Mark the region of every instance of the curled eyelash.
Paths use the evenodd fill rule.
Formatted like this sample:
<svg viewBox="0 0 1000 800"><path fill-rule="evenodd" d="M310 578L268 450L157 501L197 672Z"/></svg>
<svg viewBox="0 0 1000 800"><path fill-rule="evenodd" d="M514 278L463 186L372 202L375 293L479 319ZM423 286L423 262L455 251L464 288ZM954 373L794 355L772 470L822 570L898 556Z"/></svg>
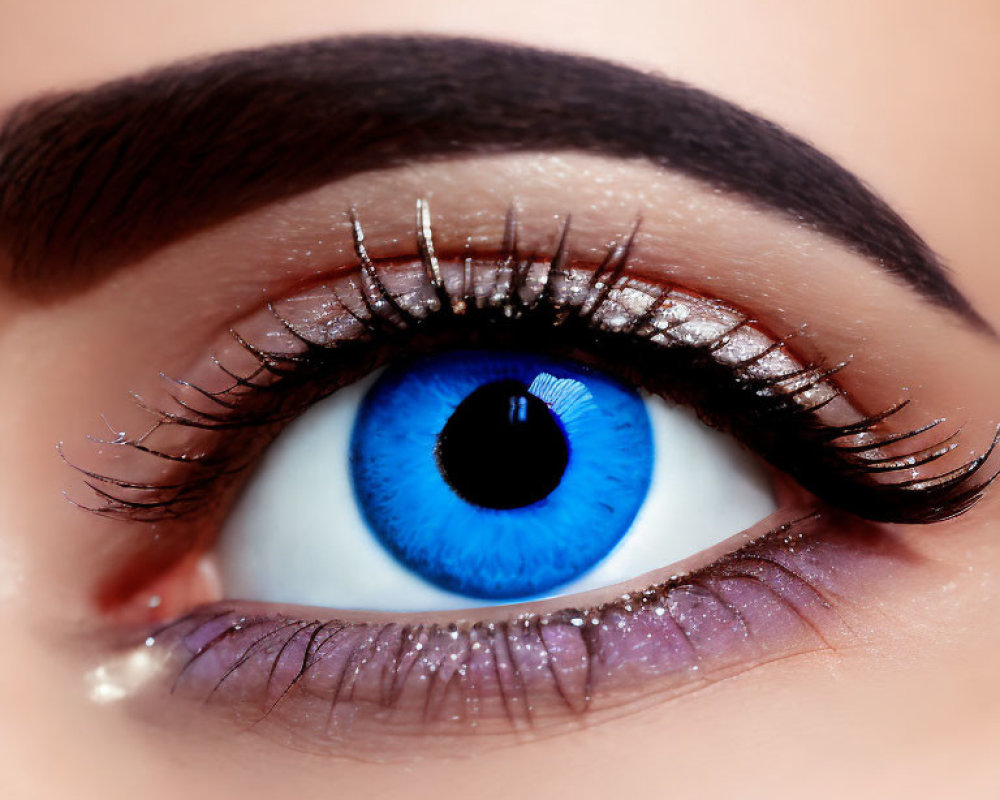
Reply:
<svg viewBox="0 0 1000 800"><path fill-rule="evenodd" d="M86 508L100 514L140 521L185 518L214 506L223 482L246 469L274 433L310 405L394 358L411 357L447 346L526 348L582 360L658 395L693 406L707 424L728 431L810 491L839 508L870 520L905 523L931 523L957 516L973 506L998 474L980 475L1000 442L1000 429L985 452L933 474L926 470L955 452L958 429L937 437L941 419L901 433L888 430L886 424L909 404L907 400L870 415L853 410L836 378L848 364L804 363L787 351L790 337L772 338L753 320L725 304L673 286L645 282L627 269L640 229L639 220L624 238L611 244L596 269L575 264L570 257L571 218L566 217L551 254L521 253L515 209L507 213L500 251L488 257L466 254L458 260L443 261L435 249L429 204L418 199L414 260L373 258L357 210L348 212L358 271L337 284L323 287L327 297L324 318L299 320L277 303L266 307L280 331L296 348L268 349L231 330L233 339L256 366L241 373L214 359L215 366L231 383L213 392L182 379L171 379L173 409L158 408L134 398L154 419L149 429L138 438L119 433L102 443L167 461L175 470L158 483L129 480L79 469L99 503ZM156 444L167 430L197 431L214 440L193 450ZM402 273L410 283L393 287Z"/></svg>

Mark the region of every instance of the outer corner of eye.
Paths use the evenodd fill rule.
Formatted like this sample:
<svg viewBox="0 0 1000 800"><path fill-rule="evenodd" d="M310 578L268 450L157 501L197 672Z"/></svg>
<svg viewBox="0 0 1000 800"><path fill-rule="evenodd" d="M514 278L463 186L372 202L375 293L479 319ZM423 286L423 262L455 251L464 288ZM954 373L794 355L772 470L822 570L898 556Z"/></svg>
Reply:
<svg viewBox="0 0 1000 800"><path fill-rule="evenodd" d="M754 525L777 510L771 473L731 438L705 425L688 409L643 392L585 364L517 351L470 350L448 352L396 364L315 404L279 435L246 485L219 539L219 559L226 595L255 601L377 611L428 611L512 602L592 590L620 583L690 557Z"/></svg>

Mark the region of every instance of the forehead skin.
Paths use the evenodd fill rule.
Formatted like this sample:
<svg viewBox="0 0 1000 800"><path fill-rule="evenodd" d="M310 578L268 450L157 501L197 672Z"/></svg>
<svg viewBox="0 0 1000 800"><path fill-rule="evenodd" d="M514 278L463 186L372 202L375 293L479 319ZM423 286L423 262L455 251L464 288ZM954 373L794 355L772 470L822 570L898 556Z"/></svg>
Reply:
<svg viewBox="0 0 1000 800"><path fill-rule="evenodd" d="M0 2L0 108L50 89L76 88L180 58L248 46L353 32L432 32L499 38L609 58L693 83L781 123L862 177L911 223L952 268L956 282L993 326L1000 327L1000 283L995 235L1000 193L1000 47L1000 6L988 0L934 5L892 0L798 4L783 2L539 2L458 3L452 0L281 3L259 0L177 1L163 6L124 0ZM985 591L986 582L971 581L950 590L951 618L963 621L910 667L904 654L889 678L872 671L861 657L825 681L824 665L772 670L753 698L735 685L721 685L674 712L654 707L613 724L465 762L402 768L330 762L267 749L256 768L214 759L211 752L162 755L101 717L64 717L55 688L48 707L35 704L50 691L30 688L31 707L10 692L51 678L41 650L0 606L0 629L7 653L0 681L0 796L108 796L95 772L130 796L177 797L197 783L207 795L250 798L261 796L483 796L639 797L655 785L691 796L721 796L754 787L774 797L800 786L799 796L923 796L954 788L956 774L978 793L997 782L992 768L1000 706L994 674L1000 641L983 633L995 629L999 600ZM85 741L52 734L56 729L87 731ZM784 683L802 685L773 705ZM981 535L1000 532L980 515ZM988 562L998 563L997 549L982 549ZM0 296L0 312L18 301Z"/></svg>

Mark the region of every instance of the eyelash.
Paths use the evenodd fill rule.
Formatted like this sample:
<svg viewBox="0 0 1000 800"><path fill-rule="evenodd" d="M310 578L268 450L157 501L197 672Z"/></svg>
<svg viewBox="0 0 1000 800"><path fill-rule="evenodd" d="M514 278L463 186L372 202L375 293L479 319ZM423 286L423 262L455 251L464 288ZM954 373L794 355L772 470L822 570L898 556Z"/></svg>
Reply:
<svg viewBox="0 0 1000 800"><path fill-rule="evenodd" d="M707 644L702 626L717 615L724 621L716 633L732 651L731 663L740 663L760 645L754 631L764 623L753 612L770 603L778 604L768 621L808 631L805 648L834 649L830 638L845 622L827 599L826 576L804 572L789 560L797 550L807 554L816 547L811 527L820 517L815 513L783 524L695 573L672 576L656 585L587 608L569 608L471 624L390 622L378 623L331 619L300 619L284 615L216 605L200 608L153 631L147 641L182 655L172 691L194 691L205 704L230 687L247 704L247 719L254 726L264 722L303 681L308 683L316 673L339 675L335 688L307 688L327 712L326 732L339 708L353 703L357 689L386 713L417 709L421 724L458 720L442 713L446 700L457 698L461 716L476 715L476 701L499 696L508 722L514 727L535 725L546 707L536 695L555 691L560 705L575 713L587 711L602 683L613 678L607 671L609 640L629 637L675 651L678 657L664 661L664 668L680 687L698 677ZM477 658L489 664L477 679L472 675ZM236 672L245 667L255 680L239 680ZM261 672L247 662L258 658L268 667ZM448 698L447 688L453 681L461 687Z"/></svg>
<svg viewBox="0 0 1000 800"><path fill-rule="evenodd" d="M626 271L640 223L622 243L612 243L602 263L593 269L574 268L567 257L571 222L567 216L553 252L544 258L519 253L517 213L508 212L501 251L490 256L465 254L461 260L461 289L456 293L447 287L441 261L435 252L428 204L418 199L416 248L423 285L407 293L389 291L388 276L406 260L371 258L357 212L351 211L352 235L360 269L350 283L355 307L335 290L330 294L355 334L347 339L311 334L287 319L274 304L267 307L282 331L301 346L297 353L264 350L231 330L240 347L259 363L251 373L241 375L214 361L232 384L214 393L185 380L169 378L177 388L214 405L212 412L172 393L179 410L158 409L134 399L156 419L149 431L135 439L122 434L98 444L125 448L170 463L169 477L157 482L133 481L75 467L100 502L87 511L142 522L187 518L205 510L222 485L253 465L254 457L283 424L312 404L394 358L416 355L451 341L537 350L539 340L554 354L594 361L600 368L654 393L693 406L708 425L728 431L831 505L875 522L931 523L957 516L974 505L997 476L977 477L1000 441L1000 429L985 452L936 475L916 477L915 469L942 459L955 449L958 432L926 442L942 419L902 432L886 433L883 423L906 407L908 400L846 423L828 424L817 415L845 394L831 379L848 364L803 363L785 350L790 337L773 339L752 319L721 303L672 286L641 281ZM221 437L202 450L159 448L151 444L160 431L179 427ZM683 330L694 322L692 310L709 320L713 333ZM762 348L743 359L722 358L741 346ZM494 276L487 297L475 279L485 272ZM908 471L912 478L887 482L884 477ZM770 359L792 369L763 368ZM924 442L904 453L899 443ZM645 294L646 308L637 312L635 302Z"/></svg>

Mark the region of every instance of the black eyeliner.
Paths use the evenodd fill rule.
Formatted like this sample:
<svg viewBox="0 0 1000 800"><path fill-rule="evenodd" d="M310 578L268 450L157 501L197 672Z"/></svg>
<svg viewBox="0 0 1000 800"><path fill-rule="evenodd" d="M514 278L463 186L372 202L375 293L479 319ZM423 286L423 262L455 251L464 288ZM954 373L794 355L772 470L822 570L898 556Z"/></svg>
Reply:
<svg viewBox="0 0 1000 800"><path fill-rule="evenodd" d="M381 260L369 252L357 212L350 212L359 270L346 278L348 290L326 287L338 332L331 334L321 321L307 330L282 312L280 302L266 307L282 330L300 346L296 352L269 352L233 330L235 341L258 365L244 375L214 362L232 382L225 390L211 392L180 378L173 383L208 404L197 405L175 394L176 410L143 406L154 418L152 429L137 439L121 438L101 444L122 446L175 465L164 481L147 483L80 470L98 501L90 511L140 521L185 518L217 507L220 490L248 467L282 426L318 400L359 379L385 363L451 347L522 349L589 361L615 377L669 399L694 407L705 422L728 432L832 506L870 520L903 523L931 523L959 515L973 506L997 475L981 475L1000 438L1000 431L984 453L933 474L915 476L914 469L947 459L954 450L957 431L938 437L939 419L904 433L887 429L887 422L907 406L905 401L876 413L843 417L849 403L835 378L848 364L803 363L786 353L787 340L767 338L745 314L682 289L639 280L625 270L637 227L623 243L612 243L601 265L582 268L566 259L569 222L564 224L553 252L546 256L518 253L516 214L508 213L503 248L496 254L457 261L435 255L427 203L418 202L416 260L409 262L412 280L404 292L388 286L400 278L406 259ZM178 427L203 432L208 440L194 452L153 445L159 435ZM453 263L449 282L442 270Z"/></svg>

